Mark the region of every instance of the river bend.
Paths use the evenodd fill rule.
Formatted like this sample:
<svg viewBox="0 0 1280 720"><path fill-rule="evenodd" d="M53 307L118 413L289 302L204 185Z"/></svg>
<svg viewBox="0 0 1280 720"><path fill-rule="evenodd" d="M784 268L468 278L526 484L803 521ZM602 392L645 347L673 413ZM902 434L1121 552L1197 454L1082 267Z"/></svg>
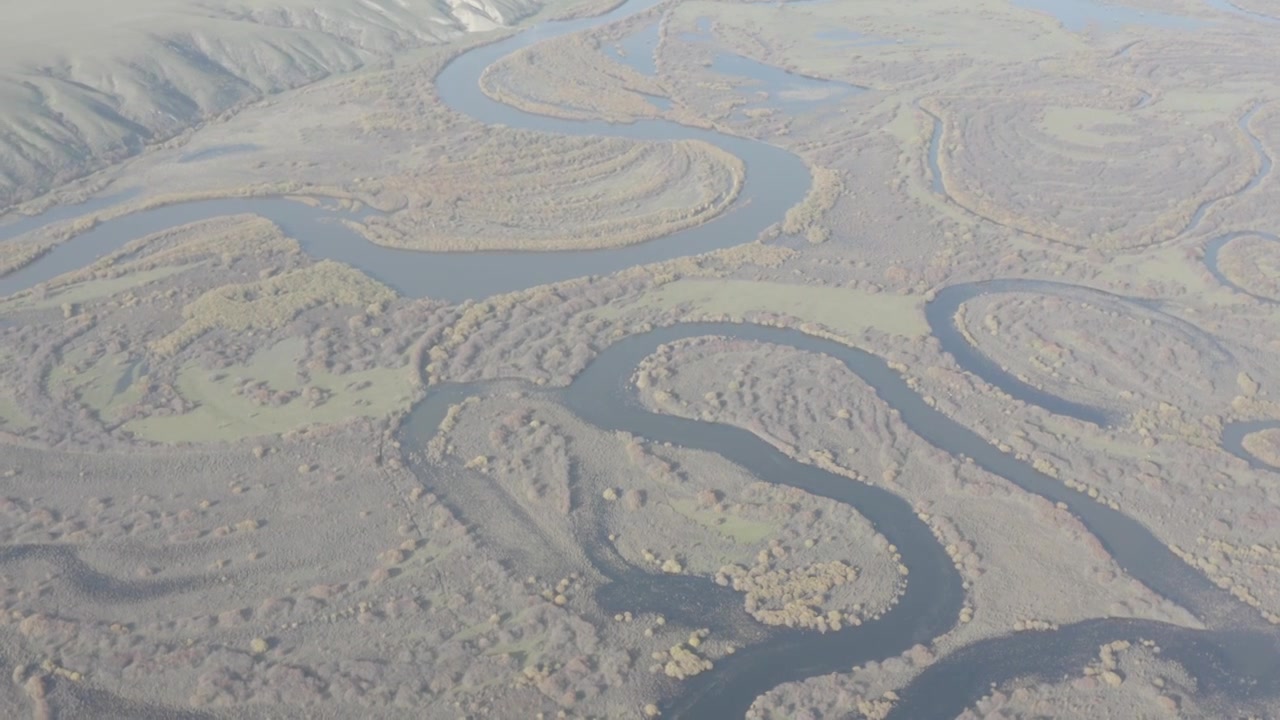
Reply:
<svg viewBox="0 0 1280 720"><path fill-rule="evenodd" d="M837 358L870 387L923 440L1035 494L1068 505L1131 576L1201 617L1212 629L1198 632L1161 623L1118 619L1090 620L1050 632L1020 633L976 643L939 660L905 688L893 718L949 720L997 683L1025 676L1051 678L1076 670L1105 641L1139 636L1158 639L1168 656L1185 663L1207 692L1268 693L1275 691L1277 647L1270 631L1230 629L1242 624L1252 629L1251 612L1174 555L1147 527L1039 472L932 407L877 355L793 330L724 323L690 323L626 337L605 349L566 389L539 390L598 427L717 453L767 481L791 486L853 506L896 546L911 573L898 603L878 620L828 634L783 630L718 662L714 669L684 682L665 706L663 716L699 720L742 717L755 698L776 685L896 656L918 642L926 644L953 628L964 596L960 577L936 539L905 500L880 487L858 483L792 459L743 428L651 413L637 403L628 381L639 361L662 344L706 334L780 344ZM562 134L618 136L640 140L704 140L740 157L748 169L742 194L729 211L709 223L640 245L599 251L456 253L415 252L375 246L337 221L362 215L274 198L199 201L168 206L107 221L69 241L22 270L0 279L0 296L17 293L85 265L149 233L207 218L249 212L272 219L312 256L348 262L407 296L432 296L456 302L749 242L803 198L810 173L799 157L767 143L654 119L624 125L564 120L525 113L490 99L479 90L480 73L499 58L542 40L606 24L655 6L658 0L631 0L603 16L542 25L459 56L438 77L439 94L448 104L482 122ZM1093 424L1107 424L1108 411L1061 398L1021 382L971 348L953 322L956 309L982 292L1059 292L1069 287L1036 281L1002 280L943 288L926 310L932 331L962 367L1018 399ZM658 576L618 565L604 570L613 583L701 611L736 601L704 578ZM432 388L405 422L404 437L429 437L449 403L484 391L486 384ZM0 227L0 240L52 220L37 218ZM598 597L605 607L621 601L605 588ZM931 158L935 188L944 191L935 156ZM936 124L932 156L941 135Z"/></svg>

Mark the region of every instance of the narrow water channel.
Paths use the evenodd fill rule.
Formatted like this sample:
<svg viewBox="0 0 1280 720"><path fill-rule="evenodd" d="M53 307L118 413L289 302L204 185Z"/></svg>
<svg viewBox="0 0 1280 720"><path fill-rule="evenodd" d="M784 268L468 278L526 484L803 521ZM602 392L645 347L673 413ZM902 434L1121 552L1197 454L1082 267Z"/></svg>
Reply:
<svg viewBox="0 0 1280 720"><path fill-rule="evenodd" d="M895 656L917 643L928 643L954 626L964 596L959 575L932 534L906 501L879 487L857 483L790 459L745 429L655 414L638 405L628 381L638 362L662 343L708 334L786 345L840 359L925 441L1037 495L1064 504L1087 525L1126 572L1156 592L1191 610L1214 628L1209 633L1142 621L1103 618L1045 633L1024 633L977 643L935 664L907 689L893 717L948 720L997 682L1029 675L1051 677L1075 668L1104 641L1136 635L1159 638L1166 656L1186 664L1209 691L1228 691L1228 678L1250 678L1252 692L1275 692L1277 673L1258 679L1248 667L1274 669L1275 636L1254 627L1249 611L1177 557L1141 522L1100 504L997 449L979 435L926 404L886 362L874 354L791 330L724 323L693 323L632 335L609 346L566 388L546 393L592 425L720 454L768 482L792 486L854 506L897 546L911 574L897 606L879 620L829 634L784 630L717 663L715 668L683 683L665 707L665 717L698 720L740 718L756 697L782 682L851 669L854 665ZM748 242L806 194L810 177L802 160L784 150L758 141L652 120L620 125L571 121L528 114L493 101L479 90L479 73L501 57L541 40L608 23L654 6L657 0L631 0L605 16L544 25L461 55L438 76L439 92L448 104L482 122L571 135L605 135L655 141L694 139L711 142L745 160L749 179L735 208L713 222L648 243L621 249L579 252L420 253L376 247L336 221L349 214L274 198L185 203L122 217L75 238L22 271L0 279L0 295L14 294L84 265L140 236L196 220L249 211L275 221L313 256L348 262L405 294L460 301ZM1109 413L1026 385L970 348L952 320L959 305L985 291L1046 291L1046 285L1012 280L942 289L927 311L934 333L962 367L1015 397L1088 422L1106 424ZM417 441L430 436L449 403L483 390L483 386L447 386L431 391L406 422L403 438ZM614 583L642 583L661 591L664 583L682 583L686 590L699 579L656 577L635 568L614 572ZM935 158L941 127L936 125L930 155L937 189L943 190ZM708 578L706 596L723 601ZM1247 625L1248 643L1230 626Z"/></svg>

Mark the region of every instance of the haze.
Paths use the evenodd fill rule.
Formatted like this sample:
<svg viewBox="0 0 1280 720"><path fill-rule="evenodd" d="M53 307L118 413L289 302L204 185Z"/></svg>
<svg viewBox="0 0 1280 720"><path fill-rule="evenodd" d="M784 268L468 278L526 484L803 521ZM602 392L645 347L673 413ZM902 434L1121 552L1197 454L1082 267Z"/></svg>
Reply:
<svg viewBox="0 0 1280 720"><path fill-rule="evenodd" d="M977 2L619 0L123 2L51 1L0 5L0 679L0 716L18 718L599 718L933 720L992 718L1267 718L1280 716L1280 180L1280 2L1267 0L981 0Z"/></svg>

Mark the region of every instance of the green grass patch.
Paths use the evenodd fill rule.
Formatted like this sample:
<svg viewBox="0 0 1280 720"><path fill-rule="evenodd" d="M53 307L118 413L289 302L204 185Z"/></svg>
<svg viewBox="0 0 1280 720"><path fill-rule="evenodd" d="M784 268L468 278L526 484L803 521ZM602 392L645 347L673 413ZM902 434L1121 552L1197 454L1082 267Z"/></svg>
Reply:
<svg viewBox="0 0 1280 720"><path fill-rule="evenodd" d="M7 300L0 304L0 312L33 311L57 307L63 304L75 304L112 296L128 290L148 284L200 266L205 263L190 263L184 265L168 266L134 272L119 277L97 279L74 283L55 290L45 297L38 299L31 296L23 296Z"/></svg>
<svg viewBox="0 0 1280 720"><path fill-rule="evenodd" d="M669 500L668 504L673 510L691 521L715 531L739 544L748 545L758 543L777 533L781 529L777 525L751 520L722 513L717 513L699 508L697 502L690 498Z"/></svg>
<svg viewBox="0 0 1280 720"><path fill-rule="evenodd" d="M142 384L136 381L133 361L124 353L103 356L80 372L74 372L73 368L86 359L85 348L76 348L65 355L60 363L51 369L46 380L46 385L51 394L71 393L81 402L98 413L99 417L109 422L117 419L124 408L139 401L142 396Z"/></svg>
<svg viewBox="0 0 1280 720"><path fill-rule="evenodd" d="M237 332L272 330L282 327L303 311L320 305L351 306L362 309L391 302L396 296L393 291L354 268L334 261L324 260L308 267L252 283L226 285L207 292L183 307L184 324L168 335L152 343L151 350L160 356L173 356L200 335L216 328Z"/></svg>
<svg viewBox="0 0 1280 720"><path fill-rule="evenodd" d="M884 293L873 294L852 289L727 279L682 279L664 285L645 295L631 306L605 307L596 313L605 320L619 316L629 308L651 308L668 310L682 305L710 314L726 314L739 317L752 312L770 312L791 315L804 321L819 323L846 337L855 337L870 327L905 337L918 337L929 333L924 317L922 298Z"/></svg>
<svg viewBox="0 0 1280 720"><path fill-rule="evenodd" d="M35 423L20 406L14 398L5 394L0 394L0 429L10 432L17 432L34 427Z"/></svg>
<svg viewBox="0 0 1280 720"><path fill-rule="evenodd" d="M312 373L310 380L304 384L297 374L297 365L305 346L302 338L291 338L259 351L248 364L214 374L194 363L186 365L180 372L176 387L181 396L198 406L190 412L176 416L142 418L128 423L123 427L143 439L166 443L233 441L260 435L274 435L305 426L339 423L354 417L375 417L408 407L416 394L408 368L379 368L339 375L324 372ZM271 391L300 391L313 385L331 393L327 400L314 408L304 397L297 397L280 406L260 405L249 397L233 394L241 379L267 383ZM365 382L367 387L354 389Z"/></svg>

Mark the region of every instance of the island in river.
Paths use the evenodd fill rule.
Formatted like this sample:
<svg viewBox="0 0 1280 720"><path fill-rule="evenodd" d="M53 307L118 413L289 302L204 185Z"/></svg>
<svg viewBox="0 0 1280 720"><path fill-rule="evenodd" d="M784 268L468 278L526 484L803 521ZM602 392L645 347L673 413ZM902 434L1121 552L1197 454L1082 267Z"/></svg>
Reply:
<svg viewBox="0 0 1280 720"><path fill-rule="evenodd" d="M127 46L65 46L83 57L32 80L45 45L8 42L0 71L24 102L6 104L0 162L0 516L6 713L18 717L651 717L684 718L1268 717L1280 712L1280 518L1277 381L1274 149L1280 137L1274 7L1167 0L1127 7L1078 2L992 4L801 2L482 3L435 17L395 4L256 2L233 19L177 1L136 0L117 22L161 44L144 62ZM236 93L208 91L214 67Z"/></svg>

